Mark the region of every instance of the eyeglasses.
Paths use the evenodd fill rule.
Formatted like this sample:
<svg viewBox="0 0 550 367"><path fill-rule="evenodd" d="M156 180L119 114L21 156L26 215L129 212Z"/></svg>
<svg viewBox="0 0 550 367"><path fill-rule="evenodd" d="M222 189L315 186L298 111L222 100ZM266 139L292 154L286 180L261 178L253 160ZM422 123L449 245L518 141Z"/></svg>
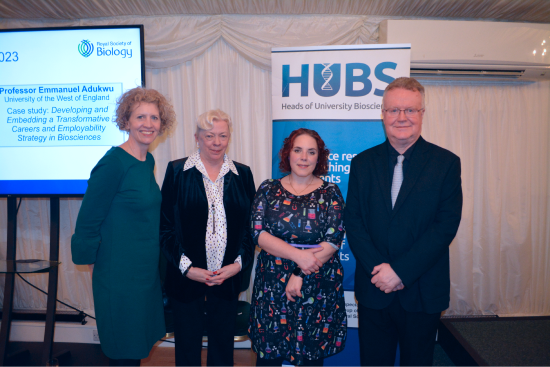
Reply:
<svg viewBox="0 0 550 367"><path fill-rule="evenodd" d="M395 117L399 115L401 111L405 111L404 112L407 117L415 117L421 110L422 112L425 110L424 108L420 109L409 108L403 109L395 108L389 108L391 109L386 109L382 110L384 111L391 117Z"/></svg>

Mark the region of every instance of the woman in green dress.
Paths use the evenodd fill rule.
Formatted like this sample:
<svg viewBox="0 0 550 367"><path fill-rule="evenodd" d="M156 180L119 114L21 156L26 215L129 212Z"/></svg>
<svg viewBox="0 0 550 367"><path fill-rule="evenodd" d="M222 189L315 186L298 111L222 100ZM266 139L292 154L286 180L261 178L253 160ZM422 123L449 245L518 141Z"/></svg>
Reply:
<svg viewBox="0 0 550 367"><path fill-rule="evenodd" d="M141 359L148 357L151 348L165 333L163 306L158 266L160 253L159 244L159 229L161 194L153 174L154 158L148 151L149 145L175 123L175 114L171 105L158 91L136 87L120 97L116 113L116 123L120 130L128 132L128 140L120 146L110 148L93 169L77 220L75 231L71 243L73 263L78 264L91 264L93 275L93 292L98 331L102 349L112 365L139 365Z"/></svg>

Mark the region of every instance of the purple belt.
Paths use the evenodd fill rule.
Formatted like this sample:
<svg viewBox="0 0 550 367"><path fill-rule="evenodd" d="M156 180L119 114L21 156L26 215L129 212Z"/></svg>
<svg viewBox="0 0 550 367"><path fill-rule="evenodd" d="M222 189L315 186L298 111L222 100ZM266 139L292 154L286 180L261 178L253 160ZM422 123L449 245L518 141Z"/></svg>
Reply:
<svg viewBox="0 0 550 367"><path fill-rule="evenodd" d="M321 245L317 244L310 245L308 244L297 244L287 243L290 245L294 247L307 248L317 248L322 247Z"/></svg>

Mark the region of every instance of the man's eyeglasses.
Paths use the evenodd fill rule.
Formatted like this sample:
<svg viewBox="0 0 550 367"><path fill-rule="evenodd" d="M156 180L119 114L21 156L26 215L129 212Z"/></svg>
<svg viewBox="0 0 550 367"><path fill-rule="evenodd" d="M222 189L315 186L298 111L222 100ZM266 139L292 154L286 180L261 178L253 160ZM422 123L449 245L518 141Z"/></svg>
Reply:
<svg viewBox="0 0 550 367"><path fill-rule="evenodd" d="M382 110L384 111L391 117L395 117L399 115L401 111L405 111L404 112L407 117L415 117L421 110L422 112L425 110L424 108L420 109L409 108L403 109L395 108L389 108L391 109L386 109Z"/></svg>

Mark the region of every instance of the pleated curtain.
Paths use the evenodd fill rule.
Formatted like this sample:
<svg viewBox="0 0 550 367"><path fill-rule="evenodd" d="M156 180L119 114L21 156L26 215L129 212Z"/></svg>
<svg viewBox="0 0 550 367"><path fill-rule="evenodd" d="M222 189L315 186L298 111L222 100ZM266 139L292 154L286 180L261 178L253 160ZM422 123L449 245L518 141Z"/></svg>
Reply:
<svg viewBox="0 0 550 367"><path fill-rule="evenodd" d="M447 314L550 315L550 233L549 204L550 82L523 83L451 82L426 81L426 110L423 129L425 139L452 151L461 157L464 200L463 218L456 238L451 245L451 303ZM177 115L177 125L171 133L157 140L150 149L156 161L155 177L161 186L167 162L192 154L195 150L194 135L196 116L209 109L220 108L233 117L234 129L228 153L232 159L250 166L257 185L271 176L271 82L270 51L272 47L377 43L379 22L389 17L349 15L171 15L173 16L119 17L74 20L16 20L0 19L0 28L130 24L145 24L146 85L163 93L172 101ZM61 199L60 273L58 298L76 307L94 313L90 274L85 266L76 266L71 262L70 243L81 199ZM22 199L18 217L18 258L49 258L49 204L47 199ZM14 307L24 309L46 309L46 298L17 279ZM0 259L5 257L7 216L5 199L0 199ZM25 275L26 279L43 289L47 289L47 275ZM250 299L250 290L240 298Z"/></svg>

